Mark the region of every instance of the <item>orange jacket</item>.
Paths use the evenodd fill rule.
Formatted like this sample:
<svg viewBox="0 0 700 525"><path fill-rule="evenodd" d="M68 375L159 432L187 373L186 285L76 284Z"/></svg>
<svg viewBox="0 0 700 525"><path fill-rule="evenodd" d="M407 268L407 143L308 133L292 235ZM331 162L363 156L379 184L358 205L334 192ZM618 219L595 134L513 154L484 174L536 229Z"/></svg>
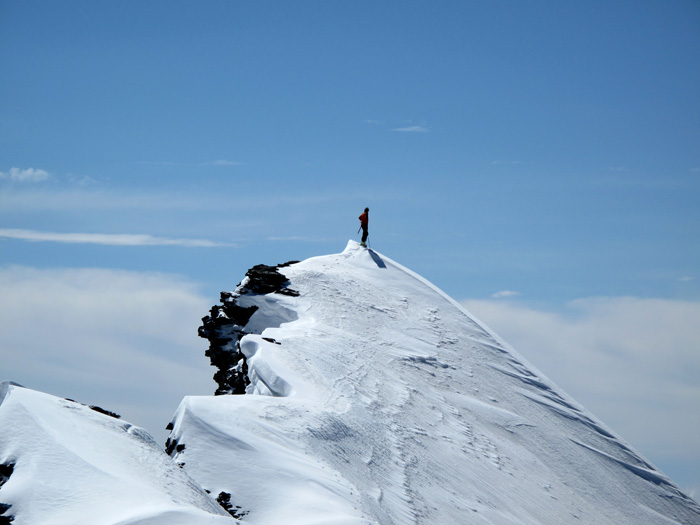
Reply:
<svg viewBox="0 0 700 525"><path fill-rule="evenodd" d="M363 212L359 217L359 219L361 222L361 226L365 228L369 227L368 226L368 214L367 212Z"/></svg>

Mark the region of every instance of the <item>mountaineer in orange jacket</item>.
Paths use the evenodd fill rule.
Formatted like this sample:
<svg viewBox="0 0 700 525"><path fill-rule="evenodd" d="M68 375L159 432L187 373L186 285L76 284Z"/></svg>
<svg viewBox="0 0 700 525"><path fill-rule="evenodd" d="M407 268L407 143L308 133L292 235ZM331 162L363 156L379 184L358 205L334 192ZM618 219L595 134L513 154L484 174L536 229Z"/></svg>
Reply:
<svg viewBox="0 0 700 525"><path fill-rule="evenodd" d="M368 222L369 218L368 214L370 209L367 207L364 211L359 217L361 224L361 228L363 232L361 244L362 246L366 246L366 242L368 235Z"/></svg>

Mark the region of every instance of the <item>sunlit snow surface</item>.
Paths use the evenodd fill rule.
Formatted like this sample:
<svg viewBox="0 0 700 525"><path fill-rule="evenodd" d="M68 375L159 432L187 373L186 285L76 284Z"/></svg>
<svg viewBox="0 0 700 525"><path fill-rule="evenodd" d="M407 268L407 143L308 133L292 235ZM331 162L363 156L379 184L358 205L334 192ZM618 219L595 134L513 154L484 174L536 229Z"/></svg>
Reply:
<svg viewBox="0 0 700 525"><path fill-rule="evenodd" d="M233 519L165 454L147 432L126 422L96 412L80 404L4 382L0 386L0 465L14 464L12 473L0 489L0 503L12 505L4 516L16 516L13 525L100 525L195 525L233 523Z"/></svg>
<svg viewBox="0 0 700 525"><path fill-rule="evenodd" d="M248 323L242 345L252 382L246 396L186 397L176 412L172 438L185 448L174 457L191 476L214 495L225 490L250 524L384 524L545 523L628 524L700 523L700 508L666 477L456 303L420 277L383 256L351 241L343 253L315 258L281 269L299 295L245 296L245 303L261 306Z"/></svg>

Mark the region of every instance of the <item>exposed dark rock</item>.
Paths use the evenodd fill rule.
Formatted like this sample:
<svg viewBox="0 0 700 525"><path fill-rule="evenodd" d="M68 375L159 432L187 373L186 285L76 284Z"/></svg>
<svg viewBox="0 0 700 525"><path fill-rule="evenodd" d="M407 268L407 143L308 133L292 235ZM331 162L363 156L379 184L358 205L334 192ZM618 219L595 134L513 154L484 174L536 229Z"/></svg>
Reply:
<svg viewBox="0 0 700 525"><path fill-rule="evenodd" d="M209 340L210 345L205 354L217 369L213 377L218 386L214 395L231 394L244 394L249 383L247 362L240 350L239 340L250 332L244 329L258 309L256 305L244 306L237 301L243 296L260 295L275 293L291 296L299 296L298 292L289 288L289 280L277 270L299 261L291 261L276 266L257 265L246 272L247 279L240 283L234 292L220 292L220 304L212 307L208 316L204 317L198 331L199 336Z"/></svg>
<svg viewBox="0 0 700 525"><path fill-rule="evenodd" d="M174 429L173 422L172 420L171 423L170 421L166 427L166 430L172 431Z"/></svg>
<svg viewBox="0 0 700 525"><path fill-rule="evenodd" d="M185 444L179 444L177 440L173 440L169 436L165 444L165 451L168 455L172 456L176 453L180 453L184 451L186 447Z"/></svg>
<svg viewBox="0 0 700 525"><path fill-rule="evenodd" d="M177 445L177 440L172 440L169 436L165 443L165 451L168 455L172 456L173 452L174 452Z"/></svg>
<svg viewBox="0 0 700 525"><path fill-rule="evenodd" d="M215 391L215 395L234 394L245 394L246 387L250 382L248 378L248 369L246 360L244 355L239 351L233 354L229 354L228 356L222 355L217 361L219 365L214 364L215 359L210 359L215 366L220 366L219 370L214 374L213 378L219 386ZM210 354L205 354L211 357Z"/></svg>
<svg viewBox="0 0 700 525"><path fill-rule="evenodd" d="M223 491L217 496L216 501L227 511L231 511L229 510L234 507L232 505L230 502L231 494Z"/></svg>
<svg viewBox="0 0 700 525"><path fill-rule="evenodd" d="M89 408L95 411L114 418L119 419L122 417L120 415L116 413L102 408L98 406L90 405Z"/></svg>
<svg viewBox="0 0 700 525"><path fill-rule="evenodd" d="M6 463L4 464L0 464L0 488L8 481L14 470L15 463ZM12 507L9 504L0 503L0 525L8 524L14 521L14 516L4 514Z"/></svg>
<svg viewBox="0 0 700 525"><path fill-rule="evenodd" d="M69 398L63 398L67 401L78 404L83 406L87 406L91 409L95 411L114 418L119 419L122 417L119 414L102 408L98 406L92 405L88 405L81 403Z"/></svg>
<svg viewBox="0 0 700 525"><path fill-rule="evenodd" d="M245 516L250 512L247 511L243 511L240 506L233 506L230 501L231 497L231 494L222 491L217 497L216 500L229 514L236 519L240 519Z"/></svg>
<svg viewBox="0 0 700 525"><path fill-rule="evenodd" d="M0 488L4 485L10 477L14 470L15 463L7 463L5 464L0 464Z"/></svg>
<svg viewBox="0 0 700 525"><path fill-rule="evenodd" d="M6 504L0 503L0 525L4 525L9 524L14 521L14 516L10 515L5 515L5 513L9 510L11 506Z"/></svg>
<svg viewBox="0 0 700 525"><path fill-rule="evenodd" d="M278 268L288 266L299 261L292 261L274 267L261 264L255 266L247 271L246 276L250 279L246 287L251 292L261 294L266 294L275 292L293 296L298 296L298 292L287 288L288 281L286 277L278 272Z"/></svg>

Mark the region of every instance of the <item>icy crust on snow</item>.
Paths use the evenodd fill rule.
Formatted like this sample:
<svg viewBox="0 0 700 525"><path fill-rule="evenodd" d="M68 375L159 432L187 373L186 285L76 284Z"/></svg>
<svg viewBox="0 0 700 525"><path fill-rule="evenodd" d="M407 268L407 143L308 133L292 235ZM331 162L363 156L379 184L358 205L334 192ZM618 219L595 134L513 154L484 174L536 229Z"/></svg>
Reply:
<svg viewBox="0 0 700 525"><path fill-rule="evenodd" d="M700 523L700 507L665 476L449 297L419 276L391 260L352 241L341 254L313 258L281 269L298 296L271 293L257 298L259 322L253 332L240 338L240 349L249 362L247 396L187 397L176 412L171 439L180 446L172 453L192 477L213 494L226 491L245 514L246 522L257 524L362 523L400 524L411 523L572 523L621 524Z"/></svg>
<svg viewBox="0 0 700 525"><path fill-rule="evenodd" d="M183 525L236 523L229 515L163 452L147 432L126 422L99 413L81 404L24 388L15 383L1 382L0 390L0 464L9 475L0 477L0 502L7 507L4 517L14 516L13 524L37 524L94 525L98 524Z"/></svg>

